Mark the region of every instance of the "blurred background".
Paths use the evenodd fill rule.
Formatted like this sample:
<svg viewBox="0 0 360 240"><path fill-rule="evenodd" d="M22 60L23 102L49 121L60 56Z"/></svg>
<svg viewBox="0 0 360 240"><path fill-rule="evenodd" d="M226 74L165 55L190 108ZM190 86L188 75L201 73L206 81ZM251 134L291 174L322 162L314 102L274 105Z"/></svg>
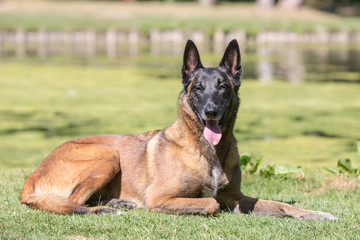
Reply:
<svg viewBox="0 0 360 240"><path fill-rule="evenodd" d="M354 158L353 145L360 135L360 0L286 0L228 1L210 0L188 1L136 1L0 0L0 167L10 167L33 168L58 145L69 139L93 134L141 132L166 127L177 118L176 100L181 88L180 72L184 46L187 39L192 39L197 44L204 66L217 66L228 42L235 38L240 44L244 72L240 92L241 104L235 131L240 152L249 152L254 156L262 158L262 164L297 164L308 170L320 169L329 165L335 166L339 158Z"/></svg>

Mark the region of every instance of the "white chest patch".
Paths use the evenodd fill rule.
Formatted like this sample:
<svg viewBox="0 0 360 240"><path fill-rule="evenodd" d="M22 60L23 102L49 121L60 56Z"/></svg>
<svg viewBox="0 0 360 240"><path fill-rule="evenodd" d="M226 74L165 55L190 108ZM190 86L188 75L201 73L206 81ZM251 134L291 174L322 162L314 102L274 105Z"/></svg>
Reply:
<svg viewBox="0 0 360 240"><path fill-rule="evenodd" d="M219 179L221 175L220 169L218 167L214 167L212 170L212 175L214 179L213 197L215 198L216 197L219 186Z"/></svg>
<svg viewBox="0 0 360 240"><path fill-rule="evenodd" d="M211 175L213 179L210 185L202 190L202 197L207 198L214 198L217 196L217 192L219 188L220 176L221 178L222 173L220 169L216 166L212 169L211 174Z"/></svg>

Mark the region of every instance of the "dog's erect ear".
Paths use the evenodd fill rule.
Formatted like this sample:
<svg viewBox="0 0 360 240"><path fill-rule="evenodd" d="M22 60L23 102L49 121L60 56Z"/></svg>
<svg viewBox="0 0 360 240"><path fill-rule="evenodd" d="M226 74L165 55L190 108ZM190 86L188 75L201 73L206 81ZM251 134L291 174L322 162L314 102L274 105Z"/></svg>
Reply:
<svg viewBox="0 0 360 240"><path fill-rule="evenodd" d="M225 68L232 78L233 83L236 88L240 87L241 83L241 82L240 78L242 73L241 61L241 57L240 53L239 46L236 40L234 38L228 45L226 49L223 57L220 63L220 67L221 67Z"/></svg>
<svg viewBox="0 0 360 240"><path fill-rule="evenodd" d="M185 90L189 83L190 83L190 79L193 72L198 69L203 68L202 64L201 63L199 53L196 46L193 41L189 40L188 40L185 47L183 59L182 74L182 82Z"/></svg>

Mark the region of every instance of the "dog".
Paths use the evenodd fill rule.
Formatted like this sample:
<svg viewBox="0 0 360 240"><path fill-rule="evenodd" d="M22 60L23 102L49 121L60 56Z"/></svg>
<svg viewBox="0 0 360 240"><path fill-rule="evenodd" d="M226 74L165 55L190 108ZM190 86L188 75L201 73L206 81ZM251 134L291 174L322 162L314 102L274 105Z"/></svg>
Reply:
<svg viewBox="0 0 360 240"><path fill-rule="evenodd" d="M241 83L242 68L240 50L237 42L234 38L228 45L219 66L214 68L203 68L196 45L190 39L186 44L183 57L182 76L183 89L178 100L178 119L166 129L142 133L89 136L65 142L52 152L25 181L21 193L20 202L35 209L41 209L52 213L65 214L76 213L80 214L97 213L121 214L120 208L142 208L170 214L191 214L216 215L220 209L237 213L290 217L301 219L334 220L334 216L328 213L300 209L285 203L254 198L246 196L240 191L241 173L239 156L233 131L239 105L238 93ZM204 197L204 189L211 191L212 196Z"/></svg>

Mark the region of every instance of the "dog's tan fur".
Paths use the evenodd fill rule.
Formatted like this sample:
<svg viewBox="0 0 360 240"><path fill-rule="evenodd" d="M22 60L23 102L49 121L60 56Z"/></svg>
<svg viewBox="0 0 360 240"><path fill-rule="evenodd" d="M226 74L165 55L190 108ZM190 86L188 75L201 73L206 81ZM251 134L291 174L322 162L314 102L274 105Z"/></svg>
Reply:
<svg viewBox="0 0 360 240"><path fill-rule="evenodd" d="M330 214L299 209L286 203L262 200L245 196L240 192L241 173L236 142L233 132L239 101L236 87L231 83L232 95L224 122L221 127L223 135L218 145L212 146L202 135L204 127L191 107L190 90L193 82L191 82L180 95L178 102L179 118L170 126L164 129L150 132L125 135L104 135L84 137L66 142L53 151L25 181L21 194L21 202L33 208L61 214L72 213L120 213L115 207L130 207L145 208L166 213L185 214L198 214L211 215L215 214L221 209L246 213L254 212L259 215L270 215L282 217L290 217L325 220L335 218ZM84 204L100 203L108 203L111 207L101 206L85 207ZM203 189L210 189L213 193L214 197L203 197Z"/></svg>

